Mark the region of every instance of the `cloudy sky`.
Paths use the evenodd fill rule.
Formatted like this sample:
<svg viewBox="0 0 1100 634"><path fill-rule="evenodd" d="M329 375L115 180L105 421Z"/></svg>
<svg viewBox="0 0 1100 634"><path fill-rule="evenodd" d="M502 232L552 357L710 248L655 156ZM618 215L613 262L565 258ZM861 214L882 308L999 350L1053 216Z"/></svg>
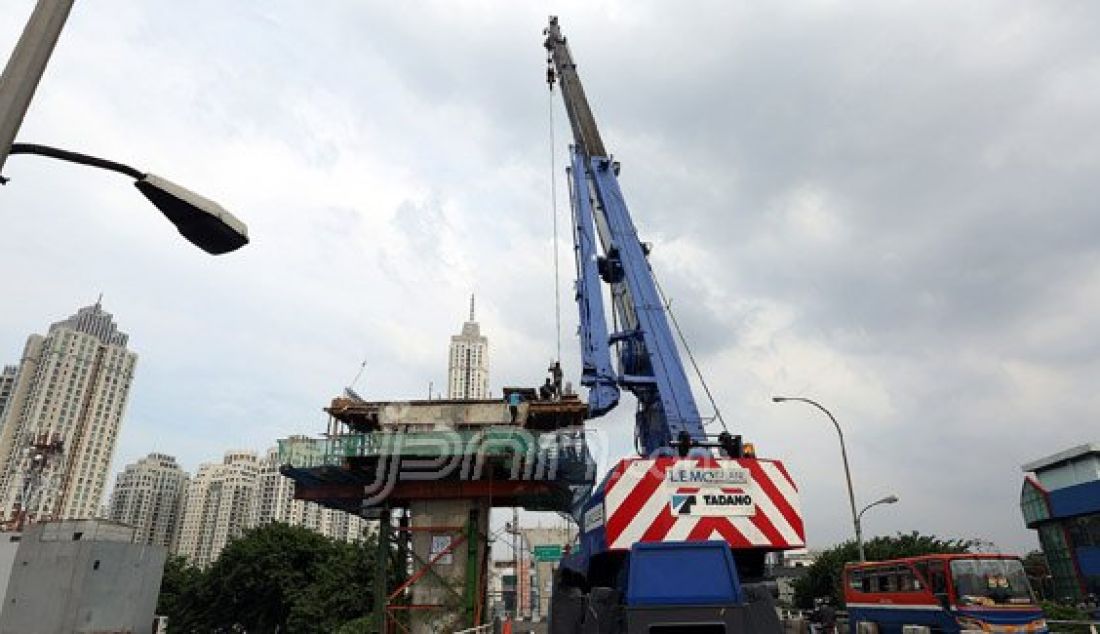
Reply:
<svg viewBox="0 0 1100 634"><path fill-rule="evenodd" d="M10 158L0 202L0 360L16 361L25 338L102 295L141 358L115 468L153 450L175 453L189 470L235 447L262 450L283 435L321 432L324 406L368 360L358 391L377 400L421 397L445 379L447 342L465 318L468 295L477 293L479 318L492 346L492 386L539 383L555 349L551 174L566 163L564 111L546 89L541 34L548 13L559 13L608 147L623 164L622 183L640 232L724 414L765 455L784 459L800 484L810 543L822 547L850 535L836 436L820 413L799 404L772 405L770 394L813 396L831 408L845 427L859 501L896 493L902 502L867 514L868 534L910 530L990 540L1010 551L1036 547L1018 512L1021 463L1098 437L1100 262L1100 178L1100 6L1087 2L702 3L627 2L374 2L100 0L77 3L19 138L108 156L178 181L219 201L249 224L252 245L215 259L186 244L124 179L31 156ZM571 245L562 241L563 358L570 374L577 372ZM632 401L596 424L612 437L611 456L629 453ZM0 0L0 43L13 45L32 0ZM566 223L565 194L559 193L558 218Z"/></svg>

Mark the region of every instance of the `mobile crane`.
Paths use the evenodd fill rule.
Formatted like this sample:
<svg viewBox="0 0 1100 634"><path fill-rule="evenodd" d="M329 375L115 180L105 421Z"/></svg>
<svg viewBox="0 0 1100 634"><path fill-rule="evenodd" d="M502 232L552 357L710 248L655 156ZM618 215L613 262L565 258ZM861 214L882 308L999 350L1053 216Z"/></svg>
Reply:
<svg viewBox="0 0 1100 634"><path fill-rule="evenodd" d="M544 44L548 53L547 80L552 91L558 83L573 135L569 176L582 358L581 384L588 389L588 418L599 417L616 407L623 387L637 399L635 436L639 456L620 460L576 512L580 531L578 547L563 560L555 585L550 624L552 632L782 632L768 585L763 580L766 553L800 547L805 541L797 488L780 461L756 458L753 448L728 432L708 437L670 327L667 310L648 261L650 248L640 241L618 181L620 167L605 148L557 18L551 16ZM615 328L609 331L601 285L609 284Z"/></svg>

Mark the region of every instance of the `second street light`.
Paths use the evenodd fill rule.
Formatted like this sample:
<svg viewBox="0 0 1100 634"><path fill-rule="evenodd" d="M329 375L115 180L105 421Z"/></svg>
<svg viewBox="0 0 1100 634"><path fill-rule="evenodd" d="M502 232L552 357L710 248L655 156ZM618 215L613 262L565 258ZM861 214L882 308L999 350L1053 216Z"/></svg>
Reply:
<svg viewBox="0 0 1100 634"><path fill-rule="evenodd" d="M136 188L172 222L183 237L208 253L215 255L231 252L247 244L248 240L246 225L218 204L174 183L156 175L144 173L130 166L109 160L43 145L16 143L11 146L11 154L34 154L94 167L123 174L134 179Z"/></svg>
<svg viewBox="0 0 1100 634"><path fill-rule="evenodd" d="M857 525L857 533L861 533L862 523L862 516L866 511L875 506L886 504L893 504L898 502L899 498L895 495L890 495L873 502L864 507L858 514L856 519ZM862 541L859 541L859 552L861 561L865 561L865 556Z"/></svg>

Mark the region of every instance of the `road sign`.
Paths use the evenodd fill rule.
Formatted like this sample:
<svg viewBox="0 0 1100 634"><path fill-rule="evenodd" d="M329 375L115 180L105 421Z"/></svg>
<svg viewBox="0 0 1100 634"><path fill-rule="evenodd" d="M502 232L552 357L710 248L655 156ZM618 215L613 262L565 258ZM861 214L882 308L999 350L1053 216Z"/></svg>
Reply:
<svg viewBox="0 0 1100 634"><path fill-rule="evenodd" d="M533 549L533 556L536 561L545 562L559 561L562 557L562 547L559 545L536 545Z"/></svg>

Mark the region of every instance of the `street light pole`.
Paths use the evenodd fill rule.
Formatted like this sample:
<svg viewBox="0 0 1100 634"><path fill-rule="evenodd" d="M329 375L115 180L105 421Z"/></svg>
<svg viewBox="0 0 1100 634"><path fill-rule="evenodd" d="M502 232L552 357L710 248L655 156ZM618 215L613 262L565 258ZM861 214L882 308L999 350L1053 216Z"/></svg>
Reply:
<svg viewBox="0 0 1100 634"><path fill-rule="evenodd" d="M37 4L0 78L0 170L1 174L12 145L75 0L38 0Z"/></svg>
<svg viewBox="0 0 1100 634"><path fill-rule="evenodd" d="M849 465L843 433L839 424L831 412L819 403L810 399L801 397L784 397L776 396L771 399L776 403L791 401L799 401L812 405L826 414L834 426L838 435L846 479L850 507L857 545L859 550L860 562L865 561L860 522L856 510L852 480Z"/></svg>

